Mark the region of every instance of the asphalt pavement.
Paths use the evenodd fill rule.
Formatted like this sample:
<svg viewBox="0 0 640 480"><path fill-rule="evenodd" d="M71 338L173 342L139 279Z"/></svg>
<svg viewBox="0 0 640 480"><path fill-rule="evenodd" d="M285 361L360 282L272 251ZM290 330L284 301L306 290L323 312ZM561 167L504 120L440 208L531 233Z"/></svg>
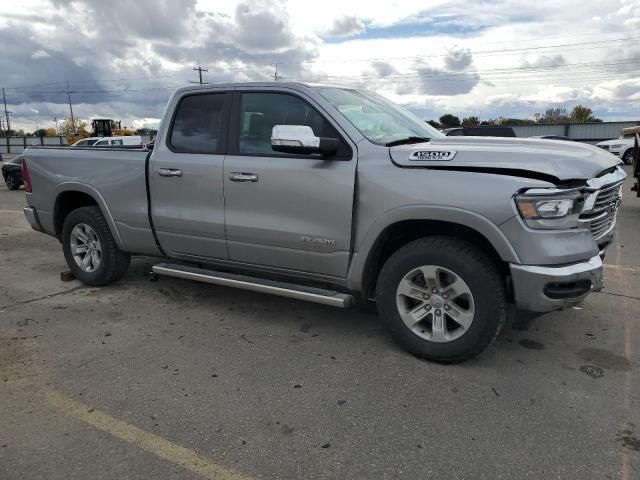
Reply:
<svg viewBox="0 0 640 480"><path fill-rule="evenodd" d="M67 269L58 240L32 231L21 214L25 193L0 187L0 479L328 479L428 478L441 479L629 479L640 478L640 202L627 183L616 235L605 260L605 290L591 295L580 307L533 318L517 318L479 358L459 365L444 366L418 360L394 344L375 315L356 310L345 311L266 295L168 278L153 279L148 273L155 259L137 256L124 280L104 288L85 287L76 281L62 282L59 274Z"/></svg>

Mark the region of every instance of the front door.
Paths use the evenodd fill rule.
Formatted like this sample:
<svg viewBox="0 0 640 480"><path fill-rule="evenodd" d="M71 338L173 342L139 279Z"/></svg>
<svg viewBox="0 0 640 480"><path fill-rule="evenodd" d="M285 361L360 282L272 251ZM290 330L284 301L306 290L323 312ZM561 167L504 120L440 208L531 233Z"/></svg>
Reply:
<svg viewBox="0 0 640 480"><path fill-rule="evenodd" d="M346 277L351 245L351 227L356 165L356 152L309 100L293 94L258 91L246 91L235 93L229 146L224 168L226 229L229 259L239 262L340 278ZM340 138L342 145L335 157L324 158L318 154L302 155L291 155L274 152L271 147L271 135L273 126L278 124L311 126L316 136Z"/></svg>
<svg viewBox="0 0 640 480"><path fill-rule="evenodd" d="M176 102L175 113L166 136L167 142L155 144L149 171L149 182L153 222L160 243L165 252L174 256L186 255L227 260L224 219L223 168L231 94L223 92L186 94Z"/></svg>

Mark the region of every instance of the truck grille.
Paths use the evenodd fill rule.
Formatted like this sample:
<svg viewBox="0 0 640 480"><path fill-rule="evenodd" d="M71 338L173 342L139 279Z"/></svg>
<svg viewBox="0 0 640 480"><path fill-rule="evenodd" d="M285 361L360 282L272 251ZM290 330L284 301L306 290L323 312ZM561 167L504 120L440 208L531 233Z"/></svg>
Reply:
<svg viewBox="0 0 640 480"><path fill-rule="evenodd" d="M622 181L612 185L608 185L593 193L595 196L595 201L592 208L586 212L580 215L580 222L590 229L595 240L599 240L609 233L614 228L616 221L616 217L622 196Z"/></svg>

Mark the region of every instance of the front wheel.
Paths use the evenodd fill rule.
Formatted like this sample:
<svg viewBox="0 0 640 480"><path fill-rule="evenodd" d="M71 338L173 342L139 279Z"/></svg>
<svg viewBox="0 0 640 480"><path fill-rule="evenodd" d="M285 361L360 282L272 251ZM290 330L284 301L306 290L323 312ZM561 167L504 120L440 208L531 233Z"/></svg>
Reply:
<svg viewBox="0 0 640 480"><path fill-rule="evenodd" d="M472 244L453 237L433 236L414 241L397 250L385 263L378 278L376 300L380 314L390 334L403 348L419 357L443 363L451 363L464 361L480 353L496 338L506 319L507 304L504 283L498 269L493 261Z"/></svg>
<svg viewBox="0 0 640 480"><path fill-rule="evenodd" d="M130 255L119 249L112 235L106 220L97 206L80 207L71 212L64 221L62 232L62 241L65 258L70 269L76 278L86 285L99 286L111 283L121 278L126 272L130 263Z"/></svg>
<svg viewBox="0 0 640 480"><path fill-rule="evenodd" d="M632 164L633 160L632 157L633 153L633 149L631 148L632 149L628 149L624 154L622 158L624 164L628 164L626 165Z"/></svg>

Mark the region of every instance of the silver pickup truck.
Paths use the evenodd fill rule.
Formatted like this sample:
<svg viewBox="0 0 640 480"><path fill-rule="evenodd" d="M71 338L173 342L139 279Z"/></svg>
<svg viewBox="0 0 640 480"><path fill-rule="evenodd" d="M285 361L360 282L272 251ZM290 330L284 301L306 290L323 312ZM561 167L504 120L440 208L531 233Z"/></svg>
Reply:
<svg viewBox="0 0 640 480"><path fill-rule="evenodd" d="M599 148L571 142L509 138L445 137L412 114L376 94L354 89L277 82L196 86L179 89L170 100L153 149L43 147L26 149L23 169L28 207L23 211L34 229L59 238L70 270L86 285L104 285L119 279L126 273L132 253L165 258L152 269L158 274L269 293L346 308L355 301L374 300L381 318L396 341L412 354L440 362L459 362L480 353L498 335L510 304L522 310L542 312L571 307L602 286L602 258L613 231L625 176L618 159Z"/></svg>

